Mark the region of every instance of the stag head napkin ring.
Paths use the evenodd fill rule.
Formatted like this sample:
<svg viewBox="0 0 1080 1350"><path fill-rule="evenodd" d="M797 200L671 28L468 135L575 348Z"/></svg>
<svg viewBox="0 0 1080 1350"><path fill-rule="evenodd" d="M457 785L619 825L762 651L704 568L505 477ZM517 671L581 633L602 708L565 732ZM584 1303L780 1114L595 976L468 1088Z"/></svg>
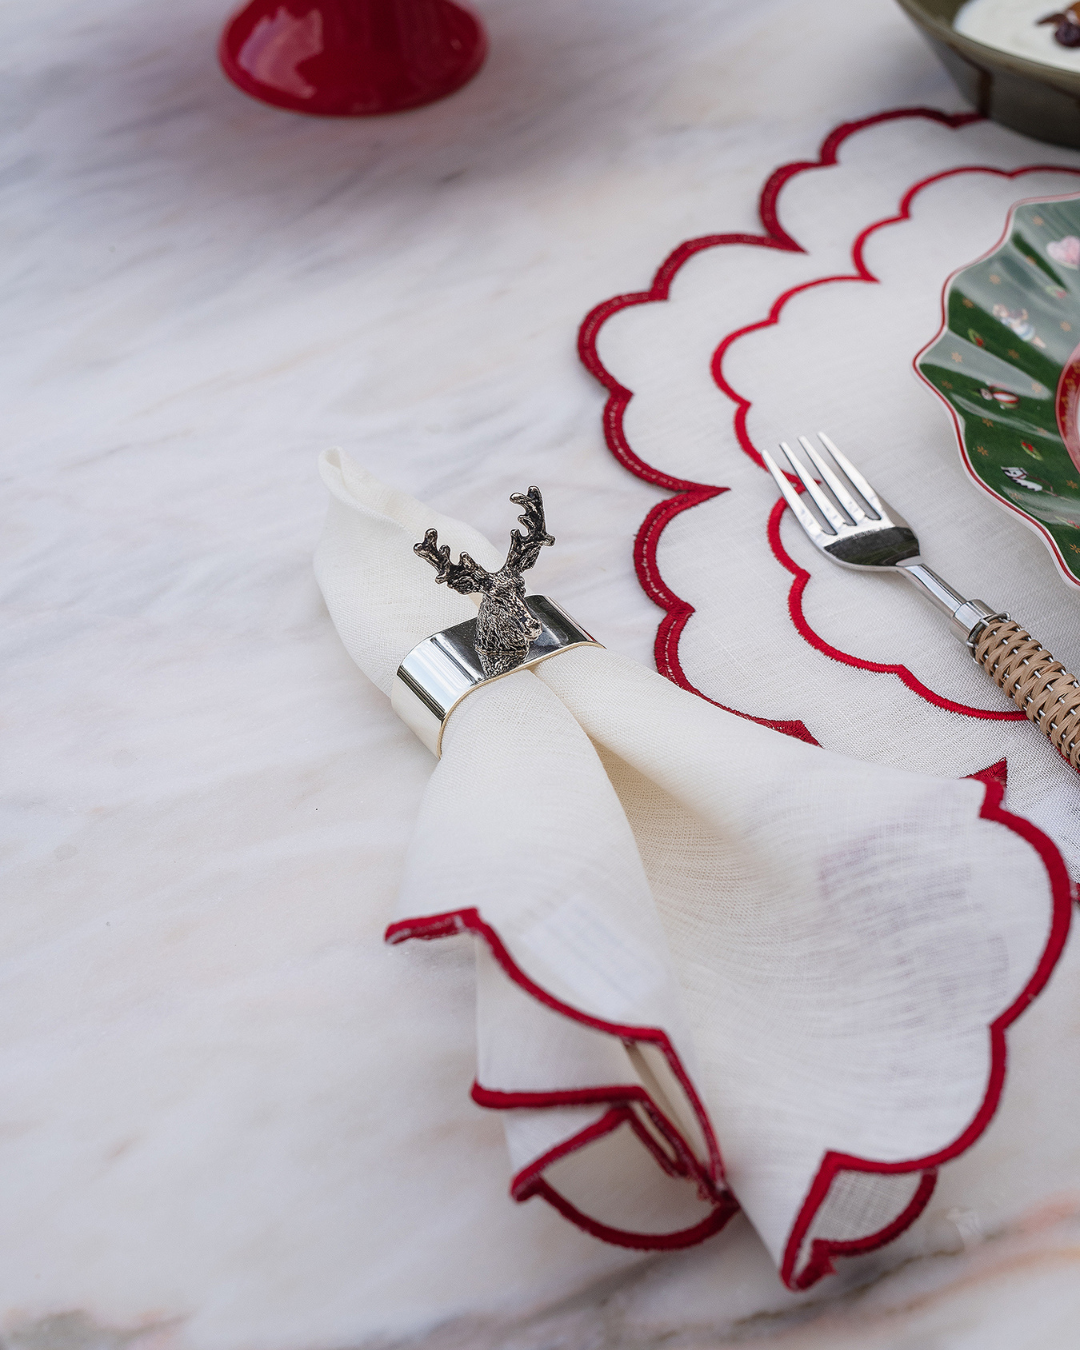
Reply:
<svg viewBox="0 0 1080 1350"><path fill-rule="evenodd" d="M556 542L546 532L542 494L534 485L525 493L512 494L510 500L524 509L519 521L526 530L512 529L509 552L501 569L491 573L463 551L457 563L451 562L449 545L439 546L437 529L427 529L424 540L414 545L414 552L437 569L436 581L464 595L482 595L478 616L432 635L415 647L399 665L390 696L394 710L432 752L440 757L443 731L450 714L471 691L517 670L532 667L560 653L583 645L601 646L556 603L544 595L526 596L522 573L535 565L541 548Z"/></svg>

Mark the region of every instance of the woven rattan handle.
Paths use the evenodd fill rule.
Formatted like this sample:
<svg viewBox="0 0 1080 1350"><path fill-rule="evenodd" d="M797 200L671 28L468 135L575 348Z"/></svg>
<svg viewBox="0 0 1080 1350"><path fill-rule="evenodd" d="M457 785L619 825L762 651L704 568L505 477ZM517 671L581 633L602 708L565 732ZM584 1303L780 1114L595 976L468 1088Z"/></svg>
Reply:
<svg viewBox="0 0 1080 1350"><path fill-rule="evenodd" d="M973 646L974 658L983 666L1002 690L1011 697L1018 707L1049 739L1074 768L1080 769L1080 682L1019 625L1003 617L993 617L978 633Z"/></svg>

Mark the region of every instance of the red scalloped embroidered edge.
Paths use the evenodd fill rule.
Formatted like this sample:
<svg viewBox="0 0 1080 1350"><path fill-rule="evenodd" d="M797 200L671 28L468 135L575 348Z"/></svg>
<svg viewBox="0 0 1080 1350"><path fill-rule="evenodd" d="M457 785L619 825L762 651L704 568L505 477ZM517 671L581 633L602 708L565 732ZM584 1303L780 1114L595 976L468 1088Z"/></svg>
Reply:
<svg viewBox="0 0 1080 1350"><path fill-rule="evenodd" d="M567 1089L555 1092L507 1092L485 1088L475 1081L470 1094L477 1104L489 1110L542 1109L558 1106L609 1104L620 1111L666 1175L683 1177L694 1176L703 1184L705 1178L693 1155L687 1150L682 1136L657 1108L645 1090L638 1085L623 1084L581 1089ZM565 1142L533 1162L511 1181L511 1193L516 1198L519 1190L537 1171L541 1171L564 1154L573 1150ZM631 1104L635 1104L648 1114L658 1132L671 1147L673 1153L667 1154L656 1137L641 1124Z"/></svg>
<svg viewBox="0 0 1080 1350"><path fill-rule="evenodd" d="M657 1108L640 1085L624 1084L550 1092L503 1093L474 1084L472 1094L479 1105L504 1109L611 1103L605 1115L530 1164L512 1179L511 1194L520 1203L538 1194L578 1227L607 1243L642 1250L669 1250L695 1245L720 1230L740 1206L722 1183L722 1162L707 1114L667 1035L660 1029L604 1022L555 998L524 973L475 907L396 922L386 929L385 940L393 945L412 939L430 940L470 931L483 938L507 975L533 997L560 1014L626 1040L646 1040L661 1048L695 1110L710 1152L710 1169L702 1169L678 1130ZM979 818L995 821L1021 836L1040 855L1051 886L1052 912L1047 942L1033 975L1013 1003L990 1024L991 1067L983 1100L968 1126L950 1145L927 1157L895 1163L883 1163L833 1151L825 1155L789 1236L780 1273L788 1288L804 1290L835 1269L834 1257L869 1252L895 1239L920 1215L934 1191L937 1167L968 1149L985 1130L997 1109L1004 1083L1007 1051L1005 1031L1045 987L1062 953L1069 931L1074 890L1058 848L1038 827L1001 807L1008 769L1004 759L969 776L985 787ZM542 1172L558 1159L624 1124L630 1125L666 1173L696 1178L702 1198L713 1202L715 1210L697 1225L668 1234L646 1234L611 1228L581 1212L544 1179ZM924 1174L909 1205L882 1229L853 1241L814 1240L809 1261L796 1273L798 1255L806 1233L838 1173L845 1170L892 1174L920 1171ZM639 1103L674 1149L675 1159L666 1157L649 1132L635 1120L632 1107Z"/></svg>
<svg viewBox="0 0 1080 1350"><path fill-rule="evenodd" d="M743 451L761 468L764 462L748 434L747 419L752 404L729 384L722 373L722 362L730 346L747 334L777 324L788 301L801 292L834 282L851 281L879 284L864 262L865 243L880 229L909 219L913 201L927 186L958 175L981 172L1011 180L1032 172L1059 171L1056 166L1035 164L1008 171L986 166L961 166L939 172L915 183L903 194L897 214L869 224L856 238L852 247L853 274L821 277L788 289L774 302L766 319L747 325L723 338L712 357L712 372L715 383L737 406L734 423L737 438ZM810 645L837 662L872 672L892 674L926 702L961 715L989 720L1022 721L1025 715L1017 710L979 708L950 700L934 692L903 665L872 662L833 647L810 624L801 603L803 594L812 574L795 564L780 542L779 522L785 505L781 499L769 520L768 540L774 556L796 578L789 592L789 612L796 630ZM1063 165L1060 172L1080 173ZM966 463L966 453L961 442L961 453Z"/></svg>
<svg viewBox="0 0 1080 1350"><path fill-rule="evenodd" d="M804 172L836 165L840 146L851 136L871 126L907 118L929 119L954 130L983 119L980 113L945 113L936 109L915 107L890 110L837 126L823 141L816 160L795 161L776 169L763 186L758 203L764 234L727 233L704 236L681 243L660 266L649 290L620 294L596 306L584 319L577 338L580 360L609 393L604 412L605 440L614 457L638 478L677 494L651 509L638 533L634 549L635 568L642 588L665 613L657 632L654 650L657 670L683 688L726 710L812 743L818 743L802 721L782 722L756 717L712 700L689 681L681 664L678 641L695 608L665 584L658 565L657 548L661 533L675 516L730 489L722 486L697 483L667 474L646 463L631 449L625 430L625 410L634 395L605 368L597 349L598 335L606 320L623 309L667 299L673 279L689 259L705 249L738 244L806 252L779 222L777 206L780 191L790 179ZM802 575L785 552L777 559L795 575L788 602L793 622L803 638L835 660L877 673L895 674L920 697L957 714L993 720L1020 720L1024 714L968 707L936 695L905 668L863 661L832 647L812 631L801 610L801 596L810 574ZM862 263L861 247L870 232L894 220L905 218L911 201L905 196L900 215L867 227L854 244L855 278L822 278L807 285L842 279L875 280ZM748 401L736 411L736 430L743 448L759 465L761 461L744 430ZM1009 171L970 165L967 171L985 171L1011 177L1041 168L1056 171L1063 166L1049 165ZM713 358L714 375L729 343L750 329L745 328L723 340ZM781 297L765 323L775 322L782 304L804 284ZM741 399L719 377L718 384L738 405ZM925 182L961 171L954 168Z"/></svg>
<svg viewBox="0 0 1080 1350"><path fill-rule="evenodd" d="M640 1123L629 1106L614 1106L599 1119L534 1161L513 1179L510 1188L512 1197L520 1203L539 1195L566 1218L593 1236L610 1244L638 1250L674 1250L696 1245L720 1230L740 1207L729 1190L717 1193L699 1188L702 1198L713 1202L713 1209L697 1224L685 1229L663 1234L644 1234L616 1228L602 1223L581 1211L547 1181L543 1174L553 1163L625 1124L629 1125L642 1143L654 1156L665 1173L677 1176L686 1174L667 1159L650 1134ZM545 1106L563 1104L566 1097L580 1097L580 1093L552 1094L517 1094L485 1093L486 1100L479 1103L505 1109L507 1102L498 1099L523 1097L542 1098ZM631 1089L650 1107L652 1102L641 1089ZM510 1106L523 1105L518 1101L511 1101Z"/></svg>
<svg viewBox="0 0 1080 1350"><path fill-rule="evenodd" d="M641 585L652 600L665 611L653 649L657 670L679 685L720 709L814 745L820 744L801 720L785 721L757 717L714 700L690 683L681 665L678 648L684 628L695 611L693 606L676 595L663 580L656 561L656 550L660 536L675 516L729 490L725 487L714 487L669 478L664 486L683 485L676 496L660 503L649 512L635 540L634 553L635 568Z"/></svg>
<svg viewBox="0 0 1080 1350"><path fill-rule="evenodd" d="M560 1001L532 980L514 961L495 929L488 925L475 907L396 922L387 927L384 940L393 945L409 940L430 940L470 932L482 937L507 976L534 998L561 1015L627 1041L645 1041L661 1049L698 1119L709 1157L707 1168L701 1165L677 1128L659 1109L640 1085L620 1085L539 1093L501 1093L474 1083L471 1096L481 1105L502 1108L548 1107L612 1102L612 1111L528 1166L511 1180L511 1194L519 1203L539 1194L579 1227L608 1243L641 1250L668 1250L694 1245L719 1230L738 1209L738 1203L723 1184L723 1164L709 1118L694 1086L667 1034L662 1029L606 1022ZM624 1123L630 1125L666 1173L696 1179L700 1197L713 1205L713 1212L692 1228L664 1234L637 1233L609 1227L580 1212L539 1174L551 1163ZM634 1117L630 1102L638 1103L673 1149L674 1159L666 1156L650 1133Z"/></svg>
<svg viewBox="0 0 1080 1350"><path fill-rule="evenodd" d="M934 705L959 714L993 720L1023 720L1025 715L1017 711L975 709L967 705L959 704L935 694L919 681L905 666L871 662L861 658L855 658L830 645L811 628L805 617L802 605L802 597L812 575L794 561L783 546L780 535L780 524L787 506L782 498L773 506L768 519L768 538L771 550L779 563L795 577L788 596L789 613L795 627L807 642L825 655L839 662L872 672L893 674L915 693Z"/></svg>
<svg viewBox="0 0 1080 1350"><path fill-rule="evenodd" d="M817 160L794 161L777 169L768 179L758 200L764 234L728 233L703 236L681 243L661 264L648 291L623 293L597 305L585 318L578 333L578 353L585 367L610 393L604 409L605 441L621 464L642 480L678 494L651 509L635 540L635 566L641 587L666 614L658 628L654 649L657 670L675 683L724 710L814 744L819 744L801 720L781 721L756 717L709 698L689 682L679 658L679 639L695 608L668 588L660 573L656 553L659 536L675 516L729 489L674 477L646 463L631 449L624 427L625 412L633 394L605 368L596 348L599 331L613 314L633 306L667 299L673 279L685 263L698 252L720 246L740 244L797 252L806 252L781 226L777 212L778 195L789 179L805 171L835 165L840 145L850 136L867 127L909 117L926 118L955 128L982 119L978 113L947 114L927 107L887 111L837 127L823 140Z"/></svg>
<svg viewBox="0 0 1080 1350"><path fill-rule="evenodd" d="M979 817L999 823L1019 834L1039 853L1047 872L1052 896L1051 922L1046 945L1032 976L1014 1002L990 1024L991 1066L984 1100L964 1131L948 1146L931 1155L898 1163L882 1163L836 1152L827 1152L792 1229L781 1268L781 1277L788 1288L804 1290L835 1269L833 1257L869 1252L891 1242L919 1215L933 1193L937 1167L971 1147L987 1127L998 1106L1005 1079L1007 1052L1005 1032L1045 987L1063 951L1070 928L1073 890L1063 859L1050 838L1030 822L1005 810L1001 805L1004 790L999 763L971 776L984 783L985 795ZM922 1170L925 1174L911 1202L903 1213L878 1232L850 1242L817 1239L812 1243L810 1258L800 1272L795 1269L803 1239L838 1172L847 1170L893 1174Z"/></svg>

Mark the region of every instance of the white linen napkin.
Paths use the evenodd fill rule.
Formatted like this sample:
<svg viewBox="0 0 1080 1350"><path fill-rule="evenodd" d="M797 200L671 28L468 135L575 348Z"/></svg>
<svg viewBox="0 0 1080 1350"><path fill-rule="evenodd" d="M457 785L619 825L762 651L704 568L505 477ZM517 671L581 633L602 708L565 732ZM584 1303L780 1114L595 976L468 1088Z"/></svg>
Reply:
<svg viewBox="0 0 1080 1350"><path fill-rule="evenodd" d="M1070 888L1058 851L1035 827L1001 810L997 783L935 778L844 758L722 711L615 653L585 647L473 692L451 716L414 831L390 942L471 933L477 937L478 1103L503 1111L518 1200L539 1194L588 1231L622 1245L655 1248L689 1245L717 1230L741 1204L791 1287L805 1287L833 1268L833 1257L888 1242L916 1217L932 1193L935 1168L970 1145L988 1124L1003 1086L1005 1029L1048 980L1069 928ZM332 501L315 568L330 614L351 656L386 694L400 660L423 637L476 614L472 601L441 587L411 547L432 526L449 546L497 569L505 555L471 529L394 491L333 450L319 461Z"/></svg>

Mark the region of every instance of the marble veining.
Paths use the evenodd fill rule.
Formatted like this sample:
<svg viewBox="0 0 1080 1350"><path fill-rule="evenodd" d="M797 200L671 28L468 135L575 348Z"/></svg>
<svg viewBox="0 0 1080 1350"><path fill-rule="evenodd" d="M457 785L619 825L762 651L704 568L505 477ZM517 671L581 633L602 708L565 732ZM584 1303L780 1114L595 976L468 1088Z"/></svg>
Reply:
<svg viewBox="0 0 1080 1350"><path fill-rule="evenodd" d="M786 1294L756 1238L742 1222L692 1253L646 1257L595 1243L539 1204L512 1205L500 1122L472 1105L472 953L386 950L380 940L430 758L347 659L322 609L309 564L325 505L314 458L336 442L384 478L502 539L506 497L523 483L541 482L561 543L546 564L545 587L611 648L648 662L657 614L634 580L629 541L658 494L623 472L602 447L602 393L575 362L576 324L597 300L642 286L675 242L717 230L754 230L759 182L776 163L811 154L832 124L894 105L956 106L953 90L890 0L760 0L480 0L492 53L478 79L448 102L391 119L330 123L261 107L228 86L213 60L223 3L43 0L5 8L1 186L5 448L3 607L4 906L0 907L0 1333L9 1350L332 1350L342 1347L713 1347L754 1338L804 1350L1071 1347L1077 1318L1080 1184L1071 1138L1047 1156L1024 1148L1024 1077L977 1151L951 1168L929 1212L900 1246L859 1262L808 1297ZM1030 1059L1056 1057L1062 1119L1077 1119L1075 952L1018 1033Z"/></svg>

